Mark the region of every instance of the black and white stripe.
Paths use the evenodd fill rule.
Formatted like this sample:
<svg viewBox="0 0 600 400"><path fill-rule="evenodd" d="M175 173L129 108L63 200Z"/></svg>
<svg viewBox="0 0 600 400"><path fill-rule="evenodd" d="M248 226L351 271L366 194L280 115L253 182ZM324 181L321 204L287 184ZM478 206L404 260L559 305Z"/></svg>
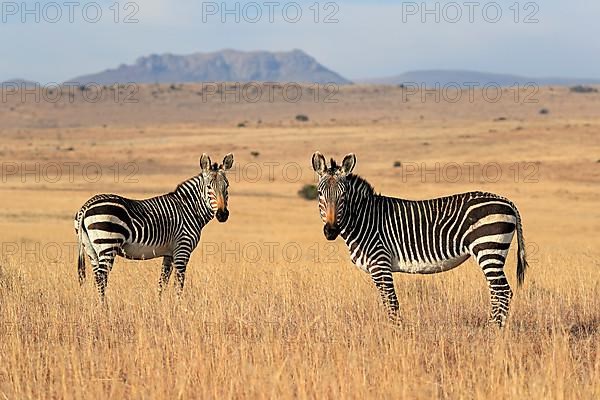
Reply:
<svg viewBox="0 0 600 400"><path fill-rule="evenodd" d="M523 281L526 268L525 249L520 215L515 205L507 199L491 193L471 192L423 201L414 201L378 195L367 181L351 173L355 163L354 154L347 155L340 167L332 160L330 168L326 166L324 157L318 151L313 157L313 168L321 175L318 187L320 212L325 225L324 234L331 241L340 234L349 248L352 261L359 267L370 274L379 290L392 318L396 318L399 307L393 283L392 272L427 274L442 272L457 267L472 255L483 270L490 291L492 307L490 319L501 326L505 324L512 292L504 271L505 262L513 236L516 230L518 250L517 277L520 285Z"/></svg>
<svg viewBox="0 0 600 400"><path fill-rule="evenodd" d="M85 280L85 253L92 263L97 289L103 301L108 277L116 256L139 260L163 257L163 265L159 285L159 292L165 287L174 267L177 287L179 292L183 289L186 267L192 252L199 242L202 229L215 215L220 222L227 221L228 182L224 172L233 165L233 155L229 154L225 158L222 165L212 164L209 157L205 154L201 158L201 174L183 182L172 192L145 200L134 200L111 194L102 194L94 196L84 204L75 216L75 228L79 244L79 256L78 269L80 284Z"/></svg>

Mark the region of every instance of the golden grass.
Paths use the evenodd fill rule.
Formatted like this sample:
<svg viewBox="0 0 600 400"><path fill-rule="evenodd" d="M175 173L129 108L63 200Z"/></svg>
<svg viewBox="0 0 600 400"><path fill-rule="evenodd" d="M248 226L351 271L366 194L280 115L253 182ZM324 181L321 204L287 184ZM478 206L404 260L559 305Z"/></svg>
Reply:
<svg viewBox="0 0 600 400"><path fill-rule="evenodd" d="M24 267L4 263L0 277L1 334L0 393L7 398L93 398L106 397L163 398L314 397L497 398L598 398L600 387L599 325L600 289L595 268L579 257L565 257L551 254L543 266L532 266L525 287L516 291L508 327L503 331L487 326L488 296L483 277L472 262L446 274L428 277L397 276L396 283L405 322L400 329L389 325L369 277L345 264L302 262L292 264L279 260L274 263L221 263L217 258L205 265L195 262L190 266L185 294L180 303L174 297L172 288L161 302L156 293L159 262L118 263L110 278L108 311L99 306L91 281L81 289L76 283L73 263L60 262L51 266L51 274L42 262ZM566 261L572 273L564 273Z"/></svg>

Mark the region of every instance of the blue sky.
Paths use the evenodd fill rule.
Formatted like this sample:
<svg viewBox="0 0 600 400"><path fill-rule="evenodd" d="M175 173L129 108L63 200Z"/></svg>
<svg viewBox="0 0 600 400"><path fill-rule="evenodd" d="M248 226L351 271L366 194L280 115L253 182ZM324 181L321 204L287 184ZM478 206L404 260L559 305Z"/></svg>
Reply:
<svg viewBox="0 0 600 400"><path fill-rule="evenodd" d="M517 74L535 77L555 76L600 78L600 2L580 0L565 1L549 0L534 2L509 0L475 1L473 6L466 6L467 0L413 2L391 1L274 1L271 8L262 0L254 2L263 14L259 19L251 2L239 1L238 11L223 16L222 1L206 2L198 0L138 0L126 8L127 1L119 1L119 22L115 22L114 0L83 1L73 8L73 22L69 20L69 0L27 1L28 14L20 2L3 2L0 18L0 50L3 56L0 65L0 80L23 78L44 82L56 82L132 62L139 56L154 53L184 54L231 48L242 50L279 50L302 49L328 67L350 79L388 76L416 69L464 69ZM98 22L93 23L97 5L103 13ZM58 4L63 16L57 18L56 9L47 3ZM136 23L124 23L125 16L131 13ZM235 10L235 1L227 1L227 9ZM324 23L326 15L338 22ZM86 3L91 3L84 17L83 7ZM274 22L269 21L269 10L273 10ZM315 22L315 2L320 14ZM302 10L302 16L297 18L296 9ZM524 23L528 15L531 23ZM423 14L426 7L431 13Z"/></svg>

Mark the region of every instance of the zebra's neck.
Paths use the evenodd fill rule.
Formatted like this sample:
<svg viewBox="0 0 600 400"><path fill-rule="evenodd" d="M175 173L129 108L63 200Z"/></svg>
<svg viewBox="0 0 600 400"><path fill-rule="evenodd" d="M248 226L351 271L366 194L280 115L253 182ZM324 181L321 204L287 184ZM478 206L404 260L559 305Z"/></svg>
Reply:
<svg viewBox="0 0 600 400"><path fill-rule="evenodd" d="M351 174L346 177L348 184L348 190L346 200L345 211L340 225L342 238L347 241L353 234L357 227L361 227L361 221L365 216L364 210L369 210L377 195L372 185L363 178L357 175Z"/></svg>
<svg viewBox="0 0 600 400"><path fill-rule="evenodd" d="M207 224L214 216L214 213L208 204L208 199L204 198L205 189L204 191L205 182L201 174L187 180L179 184L175 190L171 194L185 205L190 211L199 221L203 225Z"/></svg>

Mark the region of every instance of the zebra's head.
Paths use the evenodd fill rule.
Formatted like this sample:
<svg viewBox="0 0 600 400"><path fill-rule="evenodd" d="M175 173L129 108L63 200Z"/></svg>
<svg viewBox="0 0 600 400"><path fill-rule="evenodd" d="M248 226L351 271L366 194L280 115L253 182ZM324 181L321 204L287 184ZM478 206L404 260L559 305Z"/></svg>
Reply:
<svg viewBox="0 0 600 400"><path fill-rule="evenodd" d="M203 194L205 198L219 222L226 222L229 216L229 212L227 207L228 197L228 191L229 183L225 174L225 171L230 169L233 164L233 154L230 153L225 156L222 164L212 163L210 158L205 152L201 157L200 162L201 172L205 185Z"/></svg>
<svg viewBox="0 0 600 400"><path fill-rule="evenodd" d="M341 223L344 219L345 203L348 190L348 184L346 178L352 171L356 163L356 156L352 153L346 155L339 166L332 157L329 168L327 165L325 157L318 151L313 154L312 161L313 168L319 177L319 182L317 187L318 193L320 215L324 224L324 235L329 240L335 240L341 231Z"/></svg>

